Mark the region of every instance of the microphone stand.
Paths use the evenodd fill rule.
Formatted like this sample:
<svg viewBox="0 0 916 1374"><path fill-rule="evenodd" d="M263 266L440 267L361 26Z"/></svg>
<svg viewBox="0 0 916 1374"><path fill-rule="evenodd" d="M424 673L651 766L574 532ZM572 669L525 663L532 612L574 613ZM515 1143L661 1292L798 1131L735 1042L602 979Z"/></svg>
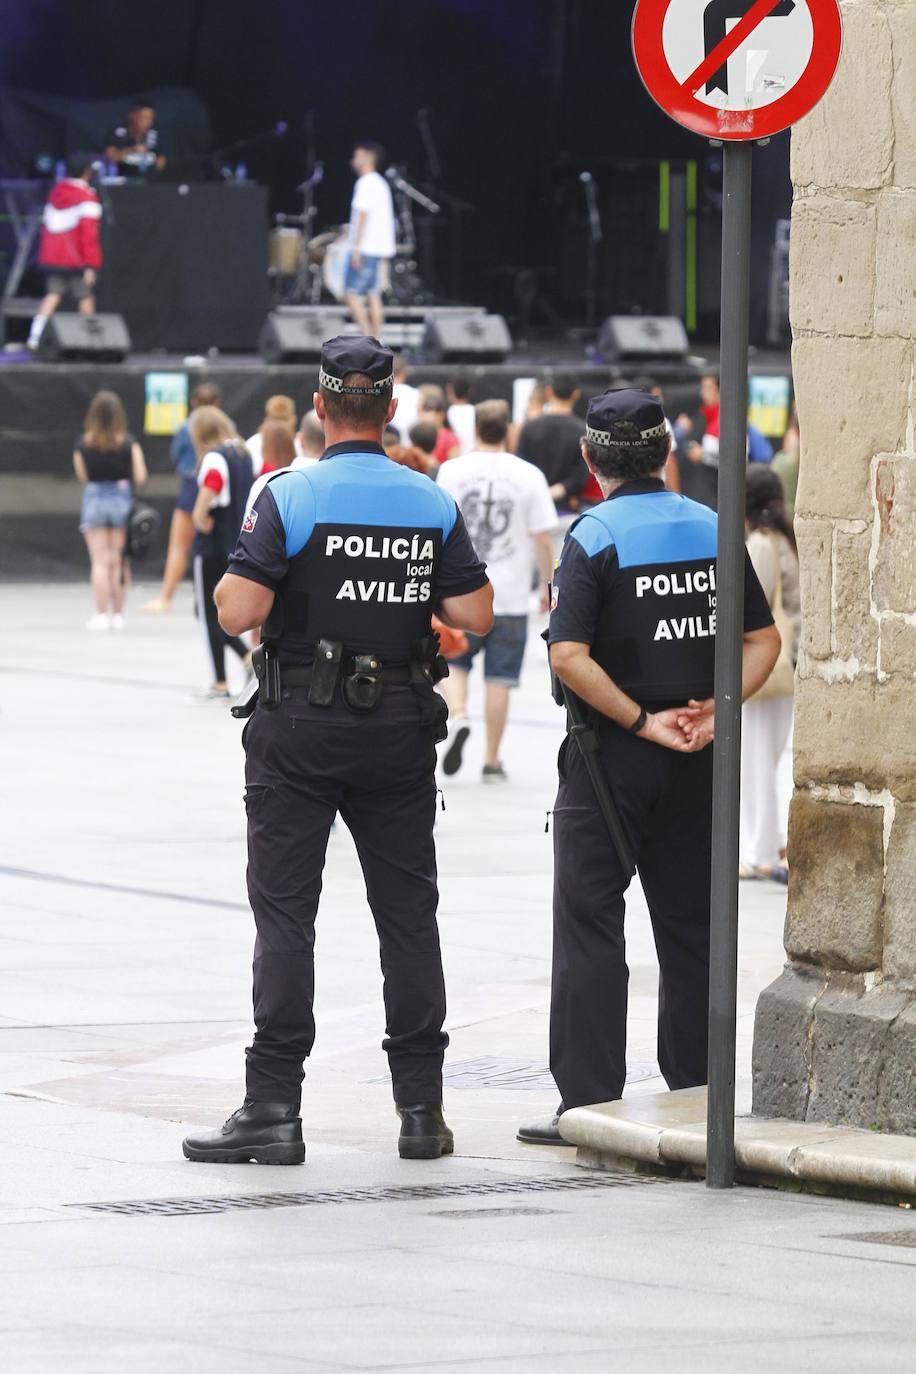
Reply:
<svg viewBox="0 0 916 1374"><path fill-rule="evenodd" d="M231 174L227 174L227 169L220 165L224 158L270 142L285 137L288 127L286 121L280 121L269 129L239 140L212 151L209 156L210 165L215 174L217 179L229 180Z"/></svg>
<svg viewBox="0 0 916 1374"><path fill-rule="evenodd" d="M324 172L324 163L316 161L308 178L297 188L303 195L303 239L294 299L309 300L315 305L320 300L321 288L320 268L311 262L306 248L313 235L313 222L317 212L315 201L315 189L322 183Z"/></svg>
<svg viewBox="0 0 916 1374"><path fill-rule="evenodd" d="M435 185L442 180L442 171L429 119L429 112L427 108L422 108L417 111L416 119L426 158L429 182Z"/></svg>
<svg viewBox="0 0 916 1374"><path fill-rule="evenodd" d="M598 247L603 239L603 233L599 208L597 202L596 184L591 173L583 170L579 178L584 190L588 217L589 231L587 246L586 281L585 301L586 307L586 325L589 330L595 329L597 316L598 274Z"/></svg>
<svg viewBox="0 0 916 1374"><path fill-rule="evenodd" d="M385 177L393 187L403 195L414 201L431 214L436 215L440 213L442 207L410 183L406 181L399 171L394 168L390 168L385 172Z"/></svg>
<svg viewBox="0 0 916 1374"><path fill-rule="evenodd" d="M399 206L398 218L400 222L407 252L411 258L420 245L420 283L416 281L416 265L408 262L406 280L409 284L409 294L416 298L418 285L425 295L423 283L432 283L434 279L433 247L429 232L432 226L431 219L421 220L419 239L410 202L417 204L431 216L437 216L441 210L440 204L425 194L406 180L398 168L389 168L384 175L393 189L398 194Z"/></svg>

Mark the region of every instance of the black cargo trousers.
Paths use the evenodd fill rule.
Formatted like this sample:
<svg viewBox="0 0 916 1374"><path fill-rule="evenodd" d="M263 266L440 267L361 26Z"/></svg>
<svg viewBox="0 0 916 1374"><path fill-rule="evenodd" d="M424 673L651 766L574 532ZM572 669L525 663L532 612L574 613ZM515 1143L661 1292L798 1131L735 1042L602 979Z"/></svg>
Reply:
<svg viewBox="0 0 916 1374"><path fill-rule="evenodd" d="M658 1063L671 1090L707 1082L711 821L713 747L685 755L635 737L609 722L599 727L600 758L630 843L650 913L659 964ZM628 978L624 932L625 896L630 880L615 853L576 742L567 735L559 754L559 787L553 817L555 866L553 967L550 1027L550 1065L565 1108L619 1099L624 1090Z"/></svg>
<svg viewBox="0 0 916 1374"><path fill-rule="evenodd" d="M386 1017L385 1041L397 1104L406 1105L441 1101L443 1055L449 1039L442 1031L446 1004L436 913L438 897L433 829L435 812L435 745L431 719L435 698L431 687L388 686L380 706L371 713L355 713L339 699L326 708L309 705L307 688L284 689L281 704L272 710L258 707L244 730L248 835L248 892L257 930L253 964L254 1041L247 1051L247 1097L258 1101L300 1102L303 1066L316 1038L313 1011L315 924L330 826L338 812L354 838L380 943Z"/></svg>

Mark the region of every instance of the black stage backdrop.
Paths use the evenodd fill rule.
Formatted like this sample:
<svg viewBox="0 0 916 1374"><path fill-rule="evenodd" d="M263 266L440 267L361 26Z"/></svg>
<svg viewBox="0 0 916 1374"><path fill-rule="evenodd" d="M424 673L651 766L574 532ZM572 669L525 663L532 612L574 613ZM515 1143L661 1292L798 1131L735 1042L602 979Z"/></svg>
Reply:
<svg viewBox="0 0 916 1374"><path fill-rule="evenodd" d="M287 136L244 156L251 174L271 187L272 210L293 211L310 153L324 161L327 171L318 202L320 228L346 220L352 181L346 163L354 137L377 137L416 180L434 180L416 113L427 109L446 190L474 207L464 218L461 295L506 306L521 265L538 269L534 284L568 319L580 312L585 225L579 172L591 169L600 184L606 221L651 221L651 194L634 208L641 178L619 180L628 159L700 159L701 164L700 230L708 235L706 297L716 298L717 173L705 142L681 130L659 111L642 88L630 54L630 0L357 0L338 7L306 0L165 0L141 9L117 0L0 0L0 85L87 101L130 96L159 87L184 87L196 92L209 110L216 144L223 146L286 120ZM783 137L758 162L759 271L765 272L770 223L788 211L787 139ZM600 313L652 300L658 270L650 254L603 270ZM618 258L628 253L626 232L607 236ZM435 229L439 264L447 260L447 231ZM765 277L759 277L754 296L762 299Z"/></svg>

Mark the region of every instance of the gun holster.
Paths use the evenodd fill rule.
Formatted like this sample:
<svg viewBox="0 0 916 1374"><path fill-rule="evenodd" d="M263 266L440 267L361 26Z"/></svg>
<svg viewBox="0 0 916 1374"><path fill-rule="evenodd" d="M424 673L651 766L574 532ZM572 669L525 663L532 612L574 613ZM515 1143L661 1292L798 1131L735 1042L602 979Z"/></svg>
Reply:
<svg viewBox="0 0 916 1374"><path fill-rule="evenodd" d="M343 649L343 643L322 639L315 645L308 699L311 705L328 707L332 704L340 674Z"/></svg>
<svg viewBox="0 0 916 1374"><path fill-rule="evenodd" d="M282 695L279 657L275 649L263 642L252 651L252 667L258 683L258 704L268 709L276 708L280 703Z"/></svg>
<svg viewBox="0 0 916 1374"><path fill-rule="evenodd" d="M440 652L440 641L438 633L432 632L422 639L414 642L411 646L410 679L412 684L427 683L433 686L450 675L449 663Z"/></svg>

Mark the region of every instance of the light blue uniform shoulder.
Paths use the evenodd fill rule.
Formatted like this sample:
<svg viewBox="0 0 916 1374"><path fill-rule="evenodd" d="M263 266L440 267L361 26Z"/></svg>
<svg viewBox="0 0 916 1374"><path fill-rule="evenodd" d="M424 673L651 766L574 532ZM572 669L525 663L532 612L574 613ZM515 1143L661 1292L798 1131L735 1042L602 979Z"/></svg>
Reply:
<svg viewBox="0 0 916 1374"><path fill-rule="evenodd" d="M569 534L591 558L614 546L620 568L670 562L683 562L716 557L717 514L705 506L671 492L657 491L620 497L603 502L581 517Z"/></svg>
<svg viewBox="0 0 916 1374"><path fill-rule="evenodd" d="M307 543L314 529L317 516L317 502L315 490L311 480L319 465L309 469L286 469L270 476L265 489L273 497L286 537L286 557L294 557Z"/></svg>

